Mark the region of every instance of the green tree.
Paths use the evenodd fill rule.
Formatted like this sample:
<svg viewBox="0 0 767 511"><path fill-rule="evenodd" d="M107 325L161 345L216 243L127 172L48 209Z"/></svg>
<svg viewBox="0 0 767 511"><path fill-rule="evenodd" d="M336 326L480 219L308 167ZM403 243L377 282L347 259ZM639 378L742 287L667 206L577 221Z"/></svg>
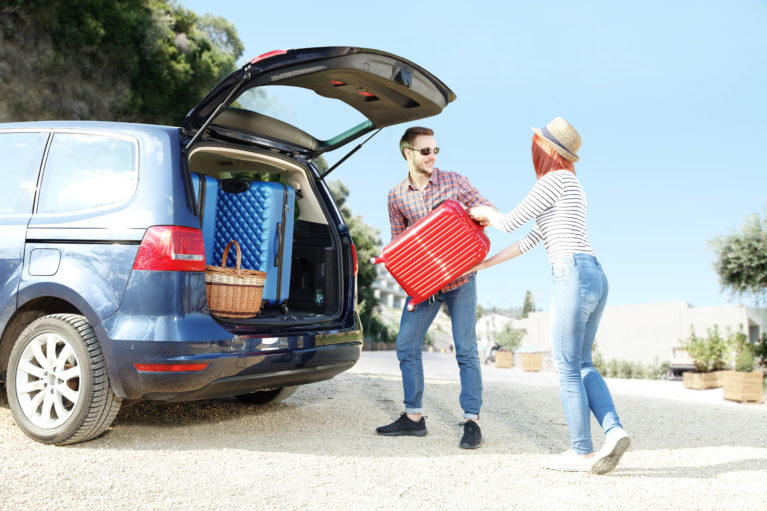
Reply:
<svg viewBox="0 0 767 511"><path fill-rule="evenodd" d="M716 254L716 259L714 267L719 276L722 287L737 295L752 295L757 303L763 303L767 294L767 217L761 217L755 213L748 216L738 232L728 236L719 236L710 242Z"/></svg>
<svg viewBox="0 0 767 511"><path fill-rule="evenodd" d="M0 64L0 120L74 119L122 120L179 125L187 114L218 81L233 70L244 48L233 25L224 19L207 16L199 17L193 12L166 0L117 0L106 2L99 0L6 0L0 7L0 62L6 62L9 72Z"/></svg>
<svg viewBox="0 0 767 511"><path fill-rule="evenodd" d="M349 190L339 179L327 182L332 195L339 207L349 228L357 253L359 267L357 279L358 303L359 311L366 338L389 342L393 341L393 334L385 322L376 312L376 308L379 302L374 293L373 284L377 277L377 267L367 263L371 257L376 256L380 253L382 245L379 235L379 231L364 222L361 216L355 216L345 202L349 194ZM322 171L328 166L323 159L315 162Z"/></svg>
<svg viewBox="0 0 767 511"><path fill-rule="evenodd" d="M521 318L527 318L530 312L535 312L535 306L533 297L532 292L528 290L525 295L522 311Z"/></svg>

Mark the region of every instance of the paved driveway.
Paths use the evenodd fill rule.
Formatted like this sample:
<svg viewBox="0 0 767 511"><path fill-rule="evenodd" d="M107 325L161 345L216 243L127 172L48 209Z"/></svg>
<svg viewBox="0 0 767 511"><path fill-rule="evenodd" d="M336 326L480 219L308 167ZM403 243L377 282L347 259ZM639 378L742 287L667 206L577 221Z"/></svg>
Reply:
<svg viewBox="0 0 767 511"><path fill-rule="evenodd" d="M539 468L540 457L567 449L568 439L554 375L484 366L483 448L472 451L458 449L461 411L458 402L457 368L451 354L425 354L427 381L425 399L429 435L424 438L375 436L374 428L395 418L401 410L401 386L394 352L364 352L359 365L332 380L302 388L282 405L254 407L227 400L174 403L144 402L123 409L108 433L92 442L66 447L44 446L28 439L14 426L6 401L0 403L0 509L18 510L71 509L302 509L479 509L767 509L767 406L741 405L721 400L721 391L686 391L679 382L652 382L609 380L619 412L634 441L617 470L605 476L552 472ZM599 427L594 424L595 445L600 446Z"/></svg>

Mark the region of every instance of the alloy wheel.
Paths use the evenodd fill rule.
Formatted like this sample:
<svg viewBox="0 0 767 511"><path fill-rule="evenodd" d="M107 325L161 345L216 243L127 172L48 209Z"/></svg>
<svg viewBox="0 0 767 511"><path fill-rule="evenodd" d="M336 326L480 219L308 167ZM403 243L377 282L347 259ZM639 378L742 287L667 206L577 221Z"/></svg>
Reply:
<svg viewBox="0 0 767 511"><path fill-rule="evenodd" d="M23 350L16 376L16 394L21 410L29 421L39 428L55 428L64 423L71 416L80 397L81 366L76 354L68 340L56 333L44 333L31 340Z"/></svg>

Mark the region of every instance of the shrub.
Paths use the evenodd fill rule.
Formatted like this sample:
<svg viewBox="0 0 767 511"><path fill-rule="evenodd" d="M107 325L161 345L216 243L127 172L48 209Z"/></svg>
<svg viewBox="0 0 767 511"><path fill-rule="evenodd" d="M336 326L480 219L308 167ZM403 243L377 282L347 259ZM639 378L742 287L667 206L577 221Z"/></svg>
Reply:
<svg viewBox="0 0 767 511"><path fill-rule="evenodd" d="M661 379L668 379L671 369L669 361L665 361L659 364L657 364L657 358L655 364L651 368L650 374L650 378L658 380Z"/></svg>
<svg viewBox="0 0 767 511"><path fill-rule="evenodd" d="M726 339L720 334L718 325L713 325L715 327L707 329L707 337L698 337L692 326L690 338L680 341L680 342L692 359L696 370L700 372L709 372L724 369L726 366L726 360L730 352L731 339L731 335Z"/></svg>
<svg viewBox="0 0 767 511"><path fill-rule="evenodd" d="M633 370L633 364L627 361L621 360L618 364L618 372L617 377L628 379L632 378Z"/></svg>
<svg viewBox="0 0 767 511"><path fill-rule="evenodd" d="M607 362L606 367L605 376L612 377L617 377L619 373L619 363L616 359L611 359Z"/></svg>
<svg viewBox="0 0 767 511"><path fill-rule="evenodd" d="M647 379L648 375L650 371L642 364L638 362L633 362L631 369L632 378L639 379Z"/></svg>
<svg viewBox="0 0 767 511"><path fill-rule="evenodd" d="M501 331L496 334L496 339L499 344L508 351L511 352L515 351L520 345L525 334L525 330L517 329L513 329L511 321L505 325Z"/></svg>
<svg viewBox="0 0 767 511"><path fill-rule="evenodd" d="M594 367L600 374L604 375L606 371L606 363L603 357L600 352L595 352L592 357L592 364Z"/></svg>
<svg viewBox="0 0 767 511"><path fill-rule="evenodd" d="M755 364L754 357L750 350L744 350L737 355L735 363L735 371L749 372L754 370Z"/></svg>
<svg viewBox="0 0 767 511"><path fill-rule="evenodd" d="M763 332L759 339L757 341L754 346L754 355L759 365L763 367L767 367L767 332Z"/></svg>
<svg viewBox="0 0 767 511"><path fill-rule="evenodd" d="M735 354L735 371L751 372L755 368L754 351L754 346L748 342L748 339L743 330L742 324L739 331L735 333L728 331L728 339Z"/></svg>

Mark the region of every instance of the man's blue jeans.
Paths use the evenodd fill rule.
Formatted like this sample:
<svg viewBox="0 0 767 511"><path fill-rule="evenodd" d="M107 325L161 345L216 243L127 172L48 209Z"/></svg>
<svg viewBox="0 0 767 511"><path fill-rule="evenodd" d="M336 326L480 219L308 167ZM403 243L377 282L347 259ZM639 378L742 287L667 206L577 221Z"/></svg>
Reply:
<svg viewBox="0 0 767 511"><path fill-rule="evenodd" d="M455 352L460 374L461 390L459 401L464 411L464 418L477 420L482 403L482 390L481 369L477 350L476 329L476 279L473 275L468 282L459 288L445 292L432 303L424 302L418 304L414 311L407 311L408 297L402 314L400 328L396 343L397 354L403 379L405 411L410 414L421 414L424 385L424 377L422 361L422 347L426 333L443 304L446 303L451 317Z"/></svg>
<svg viewBox="0 0 767 511"><path fill-rule="evenodd" d="M561 398L571 437L571 447L577 454L587 454L593 452L593 447L590 428L590 410L594 415L606 434L615 427L622 427L605 381L593 366L591 353L598 326L607 300L608 282L600 264L595 257L585 254L575 254L555 261L552 265L554 288L551 311L552 325L552 355L559 374Z"/></svg>

